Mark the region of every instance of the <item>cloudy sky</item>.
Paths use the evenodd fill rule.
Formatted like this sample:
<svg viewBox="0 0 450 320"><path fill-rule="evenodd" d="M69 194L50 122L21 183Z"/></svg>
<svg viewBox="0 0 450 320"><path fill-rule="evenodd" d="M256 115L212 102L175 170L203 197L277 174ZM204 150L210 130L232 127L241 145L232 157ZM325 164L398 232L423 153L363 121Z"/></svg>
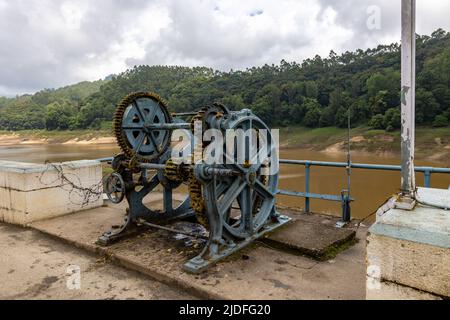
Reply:
<svg viewBox="0 0 450 320"><path fill-rule="evenodd" d="M0 95L12 96L18 94L31 93L44 88L53 88L85 80L96 80L113 73L119 73L136 64L198 65L211 67L222 70L241 69L266 63L279 63L282 59L299 62L317 54L326 56L332 50L340 52L400 41L400 0L162 0L0 0ZM450 30L450 0L418 0L417 26L419 34L429 34L439 27Z"/></svg>

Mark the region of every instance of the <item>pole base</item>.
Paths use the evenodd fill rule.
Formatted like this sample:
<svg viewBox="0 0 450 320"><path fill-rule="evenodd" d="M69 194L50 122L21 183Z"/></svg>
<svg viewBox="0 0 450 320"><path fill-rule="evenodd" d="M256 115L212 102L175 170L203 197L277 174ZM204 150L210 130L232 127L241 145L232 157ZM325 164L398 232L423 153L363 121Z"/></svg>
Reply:
<svg viewBox="0 0 450 320"><path fill-rule="evenodd" d="M350 222L346 222L346 221L341 220L339 221L335 224L335 228L341 229L344 228L349 225Z"/></svg>
<svg viewBox="0 0 450 320"><path fill-rule="evenodd" d="M398 209L410 211L414 210L414 209L416 205L416 200L410 197L411 196L400 195L399 197L394 204L396 209Z"/></svg>

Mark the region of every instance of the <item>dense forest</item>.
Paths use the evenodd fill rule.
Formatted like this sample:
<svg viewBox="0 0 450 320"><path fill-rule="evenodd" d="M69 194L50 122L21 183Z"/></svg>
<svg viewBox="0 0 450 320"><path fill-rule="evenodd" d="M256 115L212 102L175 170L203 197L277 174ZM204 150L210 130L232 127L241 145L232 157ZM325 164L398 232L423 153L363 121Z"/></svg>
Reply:
<svg viewBox="0 0 450 320"><path fill-rule="evenodd" d="M33 95L26 95L10 99L0 97L0 129L7 130L36 129L61 130L87 128L97 129L109 125L116 103L131 91L154 91L167 100L172 111L190 111L215 101L222 102L231 109L250 108L271 126L303 125L309 127L346 126L349 111L354 126L367 125L373 128L391 131L400 128L400 44L390 44L364 51L348 52L338 55L332 51L326 59L318 56L300 63L283 61L278 65L266 65L238 71L223 72L203 67L192 68L175 66L137 66L119 75L95 82L86 82L56 90L48 88ZM430 36L417 36L417 79L416 118L419 125L447 126L450 122L450 33L439 29Z"/></svg>

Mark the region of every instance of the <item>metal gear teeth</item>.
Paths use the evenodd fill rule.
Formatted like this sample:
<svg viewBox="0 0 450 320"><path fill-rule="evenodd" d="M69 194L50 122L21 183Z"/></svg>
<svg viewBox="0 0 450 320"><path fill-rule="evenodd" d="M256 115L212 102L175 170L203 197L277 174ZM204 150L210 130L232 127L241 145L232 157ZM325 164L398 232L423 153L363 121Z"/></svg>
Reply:
<svg viewBox="0 0 450 320"><path fill-rule="evenodd" d="M191 172L188 182L189 182L188 187L191 200L191 206L196 214L197 219L200 224L207 228L209 227L208 219L206 213L206 209L203 198L202 190L202 186L200 182L196 178L193 172ZM207 107L203 107L191 120L191 128L194 133L195 123L197 121L201 121L204 125L204 117L206 113ZM197 150L194 150L194 154L192 156L192 161L194 164L194 155ZM205 145L202 146L205 147Z"/></svg>
<svg viewBox="0 0 450 320"><path fill-rule="evenodd" d="M176 183L180 183L184 181L184 178L181 166L174 163L172 159L170 159L166 162L166 166L164 172L164 176L171 181L172 181Z"/></svg>
<svg viewBox="0 0 450 320"><path fill-rule="evenodd" d="M207 228L209 227L208 218L206 212L206 208L203 197L202 189L202 185L196 178L192 171L189 180L189 192L191 200L191 205L195 212L198 222ZM206 128L205 117L208 111L212 109L217 109L211 111L215 111L219 114L228 114L229 110L223 105L219 103L215 103L210 106L203 107L191 120L191 128L194 133L195 123L197 121L201 121L203 125L203 130L209 129ZM204 142L203 149L208 146ZM193 159L194 163L194 155L197 150L194 150Z"/></svg>

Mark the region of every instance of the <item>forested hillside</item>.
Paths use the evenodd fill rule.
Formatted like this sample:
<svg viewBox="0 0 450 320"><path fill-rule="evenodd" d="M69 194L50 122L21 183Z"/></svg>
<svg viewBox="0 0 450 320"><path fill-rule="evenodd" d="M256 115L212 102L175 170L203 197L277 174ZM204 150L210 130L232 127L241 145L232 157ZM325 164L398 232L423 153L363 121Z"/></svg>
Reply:
<svg viewBox="0 0 450 320"><path fill-rule="evenodd" d="M353 125L369 125L376 129L396 130L400 125L400 47L397 43L363 51L347 52L339 56L332 51L326 59L318 56L300 63L283 61L278 65L267 65L239 71L222 72L202 67L137 66L117 76L112 77L110 81L87 82L56 90L45 90L30 96L24 96L13 99L0 98L0 129L14 130L27 129L65 129L98 128L104 123L110 121L117 102L128 93L134 91L155 91L168 101L171 111L190 111L215 101L222 102L231 109L251 108L271 126L303 125L308 127L347 126L347 111L350 110ZM450 33L438 29L430 36L417 36L417 121L418 125L448 126L450 119Z"/></svg>
<svg viewBox="0 0 450 320"><path fill-rule="evenodd" d="M86 100L93 94L99 92L101 86L108 82L103 80L92 82L83 82L58 89L45 89L33 95L25 95L11 99L0 97L0 130L49 129L47 130L64 129L74 129L87 127L93 123L85 124L81 123L82 115Z"/></svg>

